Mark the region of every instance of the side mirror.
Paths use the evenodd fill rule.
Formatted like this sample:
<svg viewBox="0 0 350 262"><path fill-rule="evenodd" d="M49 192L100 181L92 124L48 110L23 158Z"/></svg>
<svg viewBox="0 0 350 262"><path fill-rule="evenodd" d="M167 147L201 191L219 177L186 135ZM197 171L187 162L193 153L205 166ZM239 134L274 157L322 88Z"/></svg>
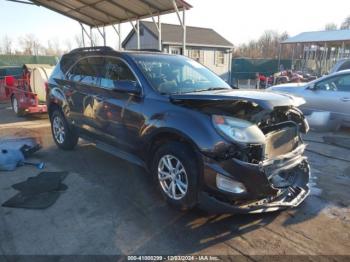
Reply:
<svg viewBox="0 0 350 262"><path fill-rule="evenodd" d="M306 88L312 91L316 91L317 89L317 88L315 84L312 84L310 85Z"/></svg>
<svg viewBox="0 0 350 262"><path fill-rule="evenodd" d="M141 92L141 88L137 81L123 80L115 80L117 81L113 81L114 85L114 89L112 90L119 92L123 92L128 93L135 94L139 95Z"/></svg>

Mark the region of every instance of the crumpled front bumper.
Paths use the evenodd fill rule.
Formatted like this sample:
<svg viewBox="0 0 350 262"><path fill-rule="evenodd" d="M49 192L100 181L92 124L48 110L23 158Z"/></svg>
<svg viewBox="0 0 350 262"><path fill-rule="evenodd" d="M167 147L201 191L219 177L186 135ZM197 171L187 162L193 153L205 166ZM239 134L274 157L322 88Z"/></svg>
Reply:
<svg viewBox="0 0 350 262"><path fill-rule="evenodd" d="M219 162L209 160L205 161L204 178L204 183L206 188L199 196L199 200L200 206L204 206L209 209L216 212L253 213L268 212L295 207L301 204L309 194L310 190L308 186L310 175L310 167L305 156L303 156L305 145L303 144L291 152L274 159L263 161L258 164L252 164L235 159L231 159ZM218 173L244 184L248 191L243 194L235 194L222 191L216 187L214 178Z"/></svg>

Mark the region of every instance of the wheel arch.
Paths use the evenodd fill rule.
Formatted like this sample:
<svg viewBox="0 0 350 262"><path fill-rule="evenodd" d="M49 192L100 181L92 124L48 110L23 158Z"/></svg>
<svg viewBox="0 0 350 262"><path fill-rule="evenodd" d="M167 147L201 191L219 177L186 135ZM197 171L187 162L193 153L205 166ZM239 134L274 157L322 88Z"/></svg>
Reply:
<svg viewBox="0 0 350 262"><path fill-rule="evenodd" d="M149 141L147 149L145 153L146 153L146 162L148 167L152 166L151 165L154 154L158 148L166 143L171 142L178 142L183 144L190 148L191 150L194 154L198 163L202 164L201 163L200 149L192 139L182 132L178 130L170 128L164 128L160 130L159 130L153 134L152 135L149 139ZM202 165L200 165L200 168L202 168Z"/></svg>
<svg viewBox="0 0 350 262"><path fill-rule="evenodd" d="M57 103L53 102L50 102L48 105L48 112L50 119L52 115L52 113L56 110L60 110L62 112L61 106Z"/></svg>

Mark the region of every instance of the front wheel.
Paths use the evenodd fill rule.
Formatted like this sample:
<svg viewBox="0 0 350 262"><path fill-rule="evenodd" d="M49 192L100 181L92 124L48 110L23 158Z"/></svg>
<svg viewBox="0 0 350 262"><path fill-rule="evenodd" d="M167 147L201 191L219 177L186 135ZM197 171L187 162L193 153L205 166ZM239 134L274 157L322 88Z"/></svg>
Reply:
<svg viewBox="0 0 350 262"><path fill-rule="evenodd" d="M23 110L22 111L19 107L18 101L16 97L16 96L13 95L11 101L12 108L15 114L20 117L24 115Z"/></svg>
<svg viewBox="0 0 350 262"><path fill-rule="evenodd" d="M51 129L54 141L59 148L66 150L71 150L77 145L79 137L73 127L70 127L62 112L58 110L55 110L52 114L50 119L51 121Z"/></svg>
<svg viewBox="0 0 350 262"><path fill-rule="evenodd" d="M195 154L187 145L176 142L169 142L169 143L162 145L156 152L153 159L152 172L159 189L168 203L182 210L193 208L197 203L199 169Z"/></svg>

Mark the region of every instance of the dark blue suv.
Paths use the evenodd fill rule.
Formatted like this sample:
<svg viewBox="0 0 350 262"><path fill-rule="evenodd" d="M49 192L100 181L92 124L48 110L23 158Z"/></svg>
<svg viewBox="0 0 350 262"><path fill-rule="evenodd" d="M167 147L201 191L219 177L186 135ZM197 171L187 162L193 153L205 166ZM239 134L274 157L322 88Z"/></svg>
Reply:
<svg viewBox="0 0 350 262"><path fill-rule="evenodd" d="M67 150L73 149L77 144L79 137L92 141L100 148L147 169L155 179L161 193L170 204L185 209L201 204L219 211L250 212L264 212L297 206L305 199L309 192L308 184L310 171L307 159L303 155L305 147L299 133L308 132L308 125L298 107L304 100L295 97L266 92L233 90L230 86L209 70L200 64L184 56L163 54L155 52L119 52L107 47L77 48L65 55L57 65L49 81L47 102L54 140L58 147Z"/></svg>

